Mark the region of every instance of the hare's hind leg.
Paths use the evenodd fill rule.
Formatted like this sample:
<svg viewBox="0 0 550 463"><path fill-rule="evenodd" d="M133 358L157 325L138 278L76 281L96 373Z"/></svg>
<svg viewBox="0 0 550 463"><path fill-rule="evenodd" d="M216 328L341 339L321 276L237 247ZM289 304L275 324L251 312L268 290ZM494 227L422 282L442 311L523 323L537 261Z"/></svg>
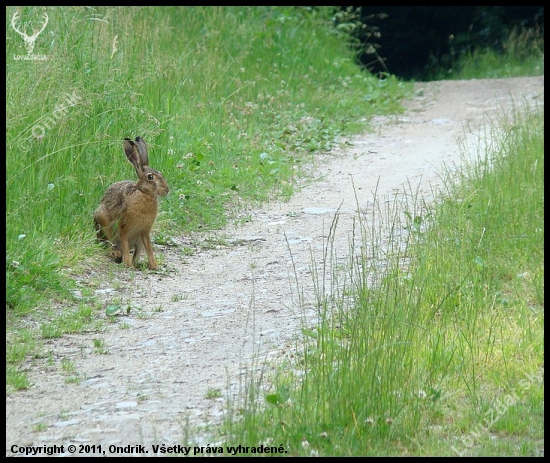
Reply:
<svg viewBox="0 0 550 463"><path fill-rule="evenodd" d="M94 226L97 236L97 240L110 247L109 255L118 263L122 261L123 255L121 251L120 239L117 234L118 228L118 223L111 224L106 220L102 220L103 218L97 211L94 215Z"/></svg>
<svg viewBox="0 0 550 463"><path fill-rule="evenodd" d="M148 258L148 264L150 269L152 270L156 270L158 266L155 258L153 252L152 244L150 238L149 233L145 232L144 231L141 235L146 251Z"/></svg>
<svg viewBox="0 0 550 463"><path fill-rule="evenodd" d="M109 224L107 220L102 213L101 208L98 208L94 213L94 228L96 232L97 240L106 243L111 239L107 230Z"/></svg>

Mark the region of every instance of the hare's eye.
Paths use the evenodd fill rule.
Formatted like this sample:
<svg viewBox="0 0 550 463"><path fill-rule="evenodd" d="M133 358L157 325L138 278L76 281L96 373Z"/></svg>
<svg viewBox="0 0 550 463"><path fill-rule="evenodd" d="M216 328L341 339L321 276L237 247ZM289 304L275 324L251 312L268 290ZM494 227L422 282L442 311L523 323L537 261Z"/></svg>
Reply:
<svg viewBox="0 0 550 463"><path fill-rule="evenodd" d="M150 181L152 181L154 179L154 175L150 173L147 175L147 179Z"/></svg>

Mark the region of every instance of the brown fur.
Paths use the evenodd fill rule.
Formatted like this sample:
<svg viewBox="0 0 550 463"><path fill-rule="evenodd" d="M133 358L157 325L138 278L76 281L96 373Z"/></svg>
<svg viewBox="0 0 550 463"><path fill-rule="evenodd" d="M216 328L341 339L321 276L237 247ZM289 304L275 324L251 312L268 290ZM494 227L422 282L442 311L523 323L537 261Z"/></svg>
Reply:
<svg viewBox="0 0 550 463"><path fill-rule="evenodd" d="M134 143L131 139L125 139L124 146L125 153L129 161L134 165L138 178L137 182L123 181L112 184L106 191L100 204L94 213L94 222L99 240L110 242L114 248L113 255L116 259L120 259L128 266L137 265L141 254L144 248L147 254L149 268L154 270L158 266L154 256L150 237L150 233L158 211L157 197L166 195L169 191L169 187L161 173L148 167L148 156L146 143L141 137L137 137ZM134 248L134 256L130 261L130 252Z"/></svg>

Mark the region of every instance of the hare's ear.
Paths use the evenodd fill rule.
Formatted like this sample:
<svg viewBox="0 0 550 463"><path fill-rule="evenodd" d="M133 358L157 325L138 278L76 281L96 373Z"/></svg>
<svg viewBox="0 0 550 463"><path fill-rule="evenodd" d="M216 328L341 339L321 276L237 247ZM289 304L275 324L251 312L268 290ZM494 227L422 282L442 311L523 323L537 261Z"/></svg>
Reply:
<svg viewBox="0 0 550 463"><path fill-rule="evenodd" d="M144 139L143 138L138 136L135 140L137 146L140 154L141 156L141 160L142 166L147 166L148 164L148 153L147 144L146 144Z"/></svg>
<svg viewBox="0 0 550 463"><path fill-rule="evenodd" d="M124 145L124 150L129 162L133 165L139 177L142 172L143 172L141 155L138 149L138 145L135 144L131 139L125 138Z"/></svg>

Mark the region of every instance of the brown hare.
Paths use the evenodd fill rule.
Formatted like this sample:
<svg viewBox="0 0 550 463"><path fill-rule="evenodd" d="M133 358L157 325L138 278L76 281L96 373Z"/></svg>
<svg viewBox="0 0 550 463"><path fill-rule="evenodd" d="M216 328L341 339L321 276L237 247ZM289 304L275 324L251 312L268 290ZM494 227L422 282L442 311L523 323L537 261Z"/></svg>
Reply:
<svg viewBox="0 0 550 463"><path fill-rule="evenodd" d="M158 266L154 256L150 236L151 230L157 215L158 207L157 198L168 194L169 188L162 174L148 166L148 157L147 146L143 138L137 137L135 142L125 137L124 150L129 161L135 168L138 178L138 182L128 181L121 181L113 184L107 189L99 206L94 213L94 222L97 233L98 239L110 242L114 249L113 257L120 259L128 266L137 265L144 247L148 257L148 267L154 271ZM130 260L130 249L135 249L133 259Z"/></svg>

